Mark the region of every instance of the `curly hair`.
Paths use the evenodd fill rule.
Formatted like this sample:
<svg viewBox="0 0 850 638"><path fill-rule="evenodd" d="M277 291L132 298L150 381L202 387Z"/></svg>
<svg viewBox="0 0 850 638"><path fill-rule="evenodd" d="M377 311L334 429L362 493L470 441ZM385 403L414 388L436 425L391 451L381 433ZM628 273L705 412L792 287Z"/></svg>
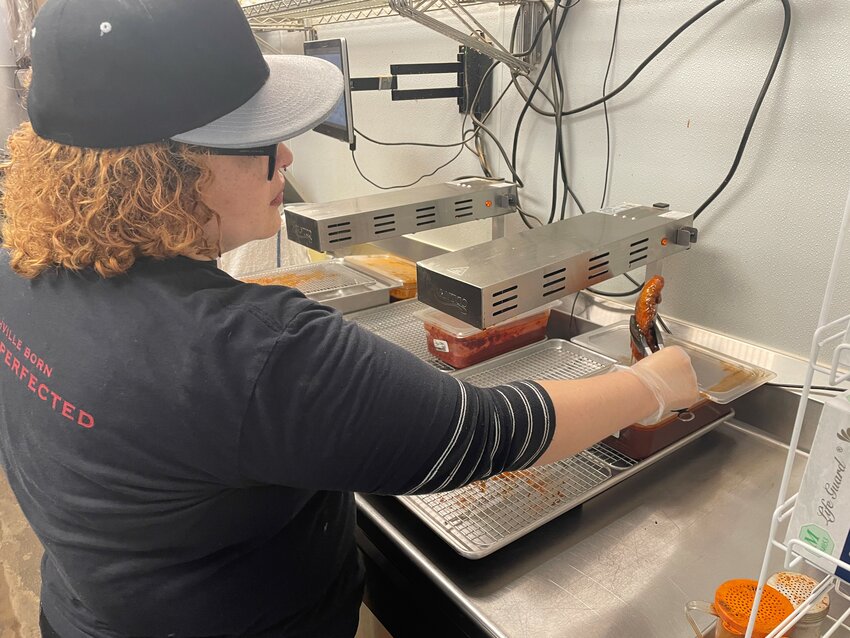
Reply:
<svg viewBox="0 0 850 638"><path fill-rule="evenodd" d="M219 215L201 201L201 191L212 179L210 171L203 161L204 154L188 146L167 142L115 149L97 149L73 147L40 138L27 122L18 128L9 139L8 147L11 159L6 171L1 202L0 233L4 247L10 251L12 268L23 277L34 278L52 266L78 271L91 268L103 278L125 273L139 257L167 258L190 253L212 259L219 256L219 246L205 237L204 226Z"/></svg>

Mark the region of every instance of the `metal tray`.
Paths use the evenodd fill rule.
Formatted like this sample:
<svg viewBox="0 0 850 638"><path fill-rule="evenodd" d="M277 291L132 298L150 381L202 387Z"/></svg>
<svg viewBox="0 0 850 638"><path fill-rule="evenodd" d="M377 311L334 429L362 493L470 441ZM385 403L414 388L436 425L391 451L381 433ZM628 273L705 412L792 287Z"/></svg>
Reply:
<svg viewBox="0 0 850 638"><path fill-rule="evenodd" d="M262 271L242 275L238 278L248 281L260 278L277 277L291 277L300 281L292 285L310 298L318 302L336 309L343 313L349 313L389 303L391 289L397 288L402 285L399 281L369 273L362 272L351 266L344 264L340 258L327 261Z"/></svg>
<svg viewBox="0 0 850 638"><path fill-rule="evenodd" d="M677 338L672 335L665 335L665 344L681 346L690 356L697 375L700 390L705 397L718 404L726 404L755 389L775 378L776 374L769 370L740 360L695 343ZM630 344L630 335L627 321L622 321L573 337L572 341L581 346L604 355L626 365L631 362Z"/></svg>
<svg viewBox="0 0 850 638"><path fill-rule="evenodd" d="M407 350L422 360L443 371L453 371L451 367L436 358L428 351L427 338L422 321L413 314L417 312L426 309L426 305L414 299L398 302L349 315L346 318L357 323L366 329L394 343Z"/></svg>
<svg viewBox="0 0 850 638"><path fill-rule="evenodd" d="M450 492L397 498L463 557L471 559L483 558L570 510L706 433L731 416L725 416L638 463L601 442L572 457L549 465L501 475ZM563 340L541 342L452 375L477 385L491 386L523 379L563 379L584 377L603 372L612 366L611 360Z"/></svg>
<svg viewBox="0 0 850 638"><path fill-rule="evenodd" d="M614 361L605 356L562 339L549 339L514 351L454 373L455 377L477 386L490 387L514 381L527 379L540 380L576 379L601 373L610 369L614 365Z"/></svg>

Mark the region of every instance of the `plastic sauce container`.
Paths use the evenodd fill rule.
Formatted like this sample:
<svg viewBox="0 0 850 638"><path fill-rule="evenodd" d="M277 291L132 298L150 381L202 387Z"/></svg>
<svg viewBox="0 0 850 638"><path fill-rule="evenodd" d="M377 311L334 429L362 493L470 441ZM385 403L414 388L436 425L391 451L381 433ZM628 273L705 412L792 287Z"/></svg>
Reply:
<svg viewBox="0 0 850 638"><path fill-rule="evenodd" d="M465 323L451 316L431 308L413 314L423 321L427 337L427 344L429 352L442 361L457 369L462 369L516 349L545 339L549 316L552 309L560 305L561 301L557 301L483 330Z"/></svg>

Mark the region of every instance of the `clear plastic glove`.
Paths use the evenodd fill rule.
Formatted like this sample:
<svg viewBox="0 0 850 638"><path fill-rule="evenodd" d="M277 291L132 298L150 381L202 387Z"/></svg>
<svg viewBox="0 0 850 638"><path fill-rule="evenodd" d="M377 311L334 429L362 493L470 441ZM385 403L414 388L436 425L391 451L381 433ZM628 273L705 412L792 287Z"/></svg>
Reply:
<svg viewBox="0 0 850 638"><path fill-rule="evenodd" d="M689 356L681 347L669 346L632 365L621 369L634 375L651 391L659 405L658 411L638 423L642 425L652 425L669 416L672 411L689 408L699 400L699 393L696 375Z"/></svg>

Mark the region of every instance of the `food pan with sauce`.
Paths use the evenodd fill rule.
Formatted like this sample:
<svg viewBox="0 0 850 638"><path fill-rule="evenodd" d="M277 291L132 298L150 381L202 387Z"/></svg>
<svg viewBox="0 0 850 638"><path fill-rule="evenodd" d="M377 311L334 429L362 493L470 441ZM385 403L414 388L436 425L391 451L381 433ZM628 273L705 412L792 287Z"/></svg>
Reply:
<svg viewBox="0 0 850 638"><path fill-rule="evenodd" d="M549 316L552 309L560 305L561 301L556 301L483 330L465 323L451 316L431 308L413 314L423 321L427 336L429 353L458 370L545 339Z"/></svg>

